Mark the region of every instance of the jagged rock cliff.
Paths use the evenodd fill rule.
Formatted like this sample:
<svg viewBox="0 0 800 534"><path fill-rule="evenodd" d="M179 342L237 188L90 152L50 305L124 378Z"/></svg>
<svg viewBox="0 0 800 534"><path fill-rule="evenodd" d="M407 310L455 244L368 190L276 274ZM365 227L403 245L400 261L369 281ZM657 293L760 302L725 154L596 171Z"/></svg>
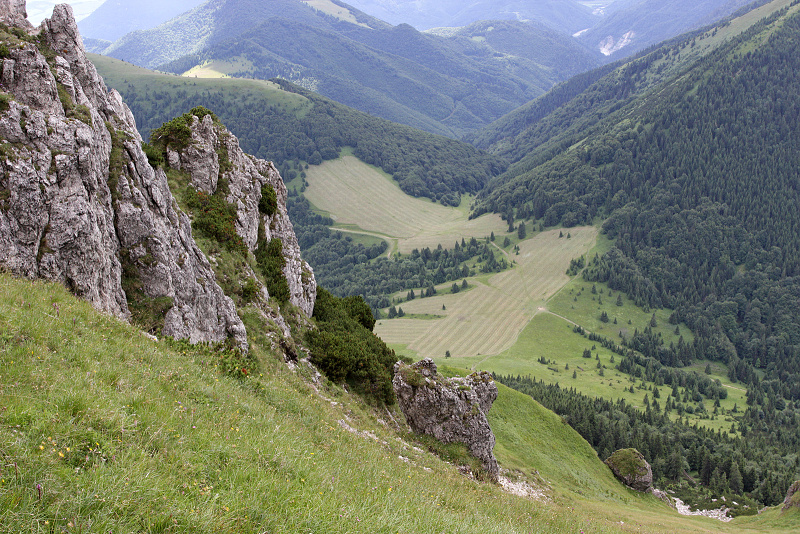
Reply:
<svg viewBox="0 0 800 534"><path fill-rule="evenodd" d="M289 287L289 301L308 316L312 316L316 294L316 284L311 267L301 258L299 245L286 209L287 190L277 170L272 163L252 157L241 150L237 138L208 113L201 117L191 115L190 124L191 140L184 146L166 142L167 161L168 167L189 173L192 185L196 190L215 195L222 179L228 191L226 201L236 206L237 216L235 223L236 231L250 251L255 253L259 247L274 239L280 239L284 261L282 270ZM275 210L269 214L259 211L264 186L270 186L276 195Z"/></svg>
<svg viewBox="0 0 800 534"><path fill-rule="evenodd" d="M28 30L32 29L32 25L27 21L26 2L25 0L0 0L0 22L9 26L20 27Z"/></svg>
<svg viewBox="0 0 800 534"><path fill-rule="evenodd" d="M239 347L247 348L246 332L232 301L220 288L208 259L193 240L190 218L178 208L169 188L165 171L150 166L131 113L116 91L109 92L86 55L69 5L56 6L52 18L44 21L36 33L24 18L25 1L0 0L0 17L11 29L0 31L2 65L0 95L0 266L18 275L59 281L101 310L126 318L133 312L154 317L162 334L196 342L232 339ZM247 241L260 226L257 211L261 184L269 182L285 201L285 188L272 165L245 157L232 135L224 136L234 170L243 169L241 181L236 172L229 173L231 196L240 208L238 230ZM287 259L284 270L292 290L292 299L307 315L312 312L316 287L311 271L299 260L299 249L284 208L266 227L284 240ZM205 158L192 163L192 153L182 154L200 177ZM201 139L204 132L197 126L198 147L215 141ZM216 174L213 165L204 172L211 181Z"/></svg>
<svg viewBox="0 0 800 534"><path fill-rule="evenodd" d="M446 379L437 374L437 366L431 359L427 358L409 366L402 362L395 363L393 385L400 408L413 432L430 435L444 443L463 442L472 455L480 460L491 480L498 481L498 465L493 453L495 440L486 415L497 396L498 390L490 374L485 372L475 373L465 378Z"/></svg>

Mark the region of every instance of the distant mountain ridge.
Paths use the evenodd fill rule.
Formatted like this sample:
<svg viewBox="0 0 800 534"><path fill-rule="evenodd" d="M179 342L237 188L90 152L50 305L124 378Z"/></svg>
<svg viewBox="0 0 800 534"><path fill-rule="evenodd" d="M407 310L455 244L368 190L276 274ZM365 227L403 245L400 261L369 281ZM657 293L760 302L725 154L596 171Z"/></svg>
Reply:
<svg viewBox="0 0 800 534"><path fill-rule="evenodd" d="M466 3L460 0L354 0L349 3L361 10L394 24L408 23L418 29L423 30L439 27L463 27L482 20L536 21L564 33L571 34L596 24L600 17L594 14L591 9L574 0L479 0Z"/></svg>
<svg viewBox="0 0 800 534"><path fill-rule="evenodd" d="M78 22L78 27L83 37L109 41L113 42L132 31L155 27L201 4L207 0L138 0L134 2L127 0L107 0L85 18Z"/></svg>
<svg viewBox="0 0 800 534"><path fill-rule="evenodd" d="M267 79L281 77L357 109L435 133L456 137L483 126L549 89L555 83L598 64L596 58L574 40L542 26L500 21L492 26L472 29L448 38L421 33L408 25L392 26L342 3L329 1L309 3L298 0L276 0L267 7L254 0L213 0L157 28L128 35L104 51L106 55L180 74L202 66L235 77ZM531 44L520 48L503 41L503 37Z"/></svg>
<svg viewBox="0 0 800 534"><path fill-rule="evenodd" d="M746 5L750 4L753 0L713 0L699 2L695 0L615 0L605 11L605 16L595 25L587 28L576 38L588 47L611 59L627 56L680 34L720 20Z"/></svg>

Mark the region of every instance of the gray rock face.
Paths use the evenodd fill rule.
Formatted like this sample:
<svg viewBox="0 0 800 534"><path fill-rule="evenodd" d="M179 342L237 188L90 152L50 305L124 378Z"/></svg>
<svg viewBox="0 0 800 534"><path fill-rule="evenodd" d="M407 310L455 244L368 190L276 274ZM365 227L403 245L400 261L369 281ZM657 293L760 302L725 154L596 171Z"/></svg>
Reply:
<svg viewBox="0 0 800 534"><path fill-rule="evenodd" d="M116 91L110 93L85 54L70 5L58 5L50 19L43 22L37 39L57 55L49 60L33 42L10 46L10 57L2 61L2 89L13 98L0 116L0 264L17 275L60 281L101 310L123 317L130 315L124 281L144 298L169 304L161 331L166 335L198 341L221 341L231 337L240 347L247 349L246 332L233 304L217 284L211 265L193 241L189 219L176 206L163 171L154 171L143 152L132 114ZM25 2L0 3L4 16L18 16Z"/></svg>
<svg viewBox="0 0 800 534"><path fill-rule="evenodd" d="M242 151L236 137L222 125L214 121L211 115L206 115L201 119L194 115L191 127L191 140L186 148L167 147L167 159L170 167L189 172L194 189L211 194L216 192L220 177L227 182L229 194L226 200L237 207L236 231L252 253L258 248L259 226L263 228L267 241L276 238L281 240L285 263L283 271L289 286L290 302L297 307L307 316L312 316L316 294L316 283L312 269L300 256L300 248L286 209L287 190L279 173L272 163L249 156ZM272 215L263 215L258 208L262 195L262 187L267 184L273 187L277 197L277 211Z"/></svg>
<svg viewBox="0 0 800 534"><path fill-rule="evenodd" d="M27 30L32 29L32 25L27 21L26 0L0 0L0 22L1 22L9 26L21 27Z"/></svg>
<svg viewBox="0 0 800 534"><path fill-rule="evenodd" d="M427 358L410 366L400 362L395 363L393 386L400 407L414 432L430 435L444 443L460 442L465 444L471 454L480 460L492 480L496 481L498 476L498 465L493 453L495 440L486 415L497 396L497 388L490 374L485 372L476 373L465 378L446 379L438 375L435 363Z"/></svg>
<svg viewBox="0 0 800 534"><path fill-rule="evenodd" d="M800 508L800 480L796 480L788 489L787 494L783 503L782 511L788 510L791 508Z"/></svg>
<svg viewBox="0 0 800 534"><path fill-rule="evenodd" d="M653 476L651 467L642 454L637 450L633 448L617 450L605 461L616 477L627 486L637 491L643 492L652 491Z"/></svg>

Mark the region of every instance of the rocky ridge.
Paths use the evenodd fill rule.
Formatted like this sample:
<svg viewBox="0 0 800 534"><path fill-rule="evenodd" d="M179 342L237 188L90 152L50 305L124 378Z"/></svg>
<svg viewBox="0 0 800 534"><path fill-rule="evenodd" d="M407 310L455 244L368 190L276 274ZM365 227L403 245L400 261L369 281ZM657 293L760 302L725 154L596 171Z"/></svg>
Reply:
<svg viewBox="0 0 800 534"><path fill-rule="evenodd" d="M784 511L788 510L792 508L800 508L800 480L799 480L792 483L787 492L783 505L782 510Z"/></svg>
<svg viewBox="0 0 800 534"><path fill-rule="evenodd" d="M411 365L400 362L395 363L393 386L400 407L409 425L414 432L433 436L442 443L464 443L472 455L480 460L490 479L497 482L499 469L493 453L495 439L486 416L499 392L490 374L486 372L475 373L467 377L446 379L438 375L436 363L427 358Z"/></svg>
<svg viewBox="0 0 800 534"><path fill-rule="evenodd" d="M190 218L180 210L172 195L164 170L150 165L132 115L117 91L109 91L86 55L70 6L60 4L36 32L25 19L25 1L0 0L0 18L7 27L0 29L2 63L0 111L0 266L19 276L59 281L100 310L126 319L137 314L154 319L161 334L196 342L229 340L247 350L246 330L231 299L223 293L209 260L193 240ZM234 169L227 176L238 211L237 230L251 249L253 229L258 230L259 218L252 213L260 198L262 183L272 184L278 196L279 210L266 225L272 234L284 240L285 274L291 288L292 300L306 315L312 313L316 287L311 270L299 259L299 247L285 212L285 189L273 166L242 154L233 136L226 137ZM206 160L198 159L193 169L199 172ZM244 169L244 180L237 180L236 169ZM204 145L198 124L197 146ZM192 153L181 154L190 167ZM204 175L214 174L213 165Z"/></svg>
<svg viewBox="0 0 800 534"><path fill-rule="evenodd" d="M9 26L21 27L27 30L34 29L27 19L26 0L0 0L0 22Z"/></svg>

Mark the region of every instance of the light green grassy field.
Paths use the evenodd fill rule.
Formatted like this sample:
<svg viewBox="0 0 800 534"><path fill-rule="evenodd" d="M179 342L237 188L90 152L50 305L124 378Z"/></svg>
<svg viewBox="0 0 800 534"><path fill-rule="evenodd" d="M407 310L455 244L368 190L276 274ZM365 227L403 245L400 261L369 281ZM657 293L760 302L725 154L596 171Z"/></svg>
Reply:
<svg viewBox="0 0 800 534"><path fill-rule="evenodd" d="M304 3L315 9L332 16L340 20L365 27L370 27L365 24L358 21L356 17L350 10L335 3L330 0L303 0Z"/></svg>
<svg viewBox="0 0 800 534"><path fill-rule="evenodd" d="M181 75L185 77L196 78L224 78L235 72L240 72L252 69L253 66L251 62L241 59L237 61L207 61L200 65L196 66Z"/></svg>
<svg viewBox="0 0 800 534"><path fill-rule="evenodd" d="M403 193L389 175L377 168L366 164L351 155L345 155L339 159L327 161L320 165L311 167L306 171L308 186L304 195L315 207L333 218L337 226L353 231L360 230L382 236L394 244L394 248L403 254L426 247L435 248L440 244L444 247L451 248L457 240L487 237L493 232L497 235L506 235L507 225L495 214L488 214L472 220L468 219L469 197L465 197L457 208L443 206L427 199L415 198Z"/></svg>
<svg viewBox="0 0 800 534"><path fill-rule="evenodd" d="M508 256L517 263L512 269L497 274L471 278L467 281L475 288L463 293L441 295L405 302L401 305L406 314L420 314L441 315L441 319L435 321L404 318L379 320L374 331L388 343L405 345L419 357L443 358L448 350L454 359L470 357L482 358L503 352L512 346L529 321L543 309L545 301L560 289L570 279L564 274L571 259L587 252L596 241L597 229L593 227L571 228L571 238L559 237L559 230L546 231L520 243L520 254Z"/></svg>
<svg viewBox="0 0 800 534"><path fill-rule="evenodd" d="M705 518L684 518L653 497L633 493L616 482L588 445L570 427L528 397L502 387L489 417L497 437L496 455L503 466L546 489L546 502L510 495L497 486L473 481L431 454L414 449L404 435L377 421L387 413L375 411L334 385L317 390L270 353L256 313L244 311L254 358L249 377L240 381L219 373L215 352L151 341L129 326L97 312L55 284L21 281L0 273L0 532L295 533L299 532L462 533L764 532L793 531L798 525L798 514L774 511L725 525Z"/></svg>
<svg viewBox="0 0 800 534"><path fill-rule="evenodd" d="M574 326L579 325L587 331L596 333L616 343L621 343L621 334L629 338L636 329L643 331L655 314L657 326L653 330L662 336L666 345L677 342L681 336L687 344L693 340L693 333L684 325L671 325L668 321L671 311L667 309L645 311L625 297L611 290L606 284L586 282L579 275L570 280L546 302L541 305L538 313L524 329L513 346L497 355L468 358L461 364L501 374L526 375L548 382L576 388L579 392L612 400L622 399L635 406L643 407L644 397L653 400L653 388L658 387L662 408L671 391L670 387L632 379L614 368L622 357L573 331ZM708 417L714 412L713 400L703 400L707 414L685 414L690 423L697 423L712 429L729 430L734 420L730 412L735 408L741 411L746 407L746 388L729 381L725 364L701 361L686 369L703 374L708 363L711 368L710 378L719 380L727 389L728 397L720 401L719 413L713 420ZM600 235L594 248L586 255L587 259L608 249L611 245L604 236ZM583 358L584 349L592 350L592 359ZM601 311L607 312L609 323L600 320ZM604 367L602 377L597 366L598 362ZM551 360L548 364L539 363L540 358ZM436 355L436 361L443 363L442 355ZM622 306L617 305L617 296L621 296Z"/></svg>
<svg viewBox="0 0 800 534"><path fill-rule="evenodd" d="M150 91L169 90L184 90L189 94L198 94L207 90L212 91L223 90L231 94L233 98L242 98L248 95L257 95L271 104L293 112L301 116L313 106L304 96L281 90L277 85L269 81L249 79L227 78L221 79L222 72L211 78L171 76L141 68L111 57L94 54L88 54L89 59L95 64L109 85L118 86L124 83L128 83L142 87L147 86Z"/></svg>

